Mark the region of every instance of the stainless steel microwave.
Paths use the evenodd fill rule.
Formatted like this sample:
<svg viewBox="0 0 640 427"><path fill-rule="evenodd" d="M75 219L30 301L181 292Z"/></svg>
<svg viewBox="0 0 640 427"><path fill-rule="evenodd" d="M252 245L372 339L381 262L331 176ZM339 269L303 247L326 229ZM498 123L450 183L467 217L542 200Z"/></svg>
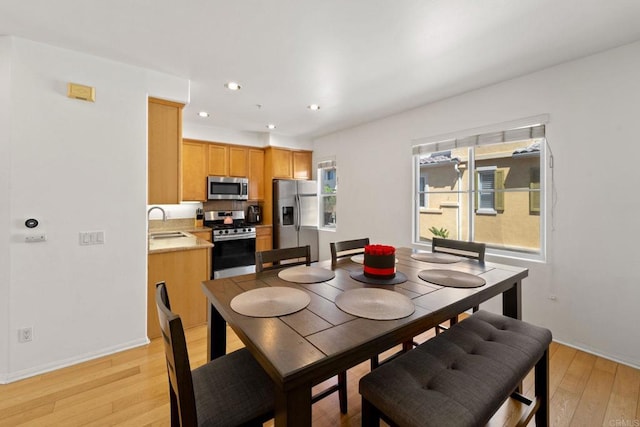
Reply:
<svg viewBox="0 0 640 427"><path fill-rule="evenodd" d="M212 176L207 176L207 200L248 200L248 178Z"/></svg>

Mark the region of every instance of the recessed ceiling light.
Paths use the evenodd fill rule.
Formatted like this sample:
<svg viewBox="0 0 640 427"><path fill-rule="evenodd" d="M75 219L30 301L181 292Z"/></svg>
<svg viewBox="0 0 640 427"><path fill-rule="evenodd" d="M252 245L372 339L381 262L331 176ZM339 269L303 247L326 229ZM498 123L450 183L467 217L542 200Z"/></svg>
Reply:
<svg viewBox="0 0 640 427"><path fill-rule="evenodd" d="M266 126L268 129L272 129L271 130L276 128L276 125L274 124L269 124Z"/></svg>
<svg viewBox="0 0 640 427"><path fill-rule="evenodd" d="M204 111L200 111L198 114L199 117L205 118L210 116L210 114L209 113Z"/></svg>
<svg viewBox="0 0 640 427"><path fill-rule="evenodd" d="M315 111L320 109L320 106L317 104L312 104L307 107L308 108L311 110L314 110Z"/></svg>
<svg viewBox="0 0 640 427"><path fill-rule="evenodd" d="M240 90L241 88L240 84L239 84L236 82L229 82L224 85L228 88L228 89L233 91Z"/></svg>

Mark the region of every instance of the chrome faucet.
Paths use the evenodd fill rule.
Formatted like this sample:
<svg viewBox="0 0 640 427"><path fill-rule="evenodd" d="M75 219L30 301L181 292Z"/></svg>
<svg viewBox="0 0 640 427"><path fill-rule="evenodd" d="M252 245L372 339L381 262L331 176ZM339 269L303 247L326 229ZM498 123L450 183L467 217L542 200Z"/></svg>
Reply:
<svg viewBox="0 0 640 427"><path fill-rule="evenodd" d="M147 213L149 219L150 212L155 209L159 209L162 213L163 217L162 216L163 223L167 219L165 210L162 207L158 206L151 206L153 207L149 208Z"/></svg>

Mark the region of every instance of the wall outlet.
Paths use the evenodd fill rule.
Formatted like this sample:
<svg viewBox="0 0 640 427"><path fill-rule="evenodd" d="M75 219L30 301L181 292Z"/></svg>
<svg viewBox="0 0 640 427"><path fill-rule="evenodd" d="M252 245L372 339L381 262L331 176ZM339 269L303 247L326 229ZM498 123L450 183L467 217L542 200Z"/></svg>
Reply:
<svg viewBox="0 0 640 427"><path fill-rule="evenodd" d="M20 343L31 342L33 339L33 328L31 327L25 327L27 328L22 328L18 330L18 340Z"/></svg>

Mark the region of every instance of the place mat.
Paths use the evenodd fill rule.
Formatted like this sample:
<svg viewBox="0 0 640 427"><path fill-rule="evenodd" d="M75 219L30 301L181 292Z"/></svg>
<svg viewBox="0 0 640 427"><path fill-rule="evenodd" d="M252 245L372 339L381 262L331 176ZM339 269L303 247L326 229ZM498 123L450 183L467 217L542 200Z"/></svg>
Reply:
<svg viewBox="0 0 640 427"><path fill-rule="evenodd" d="M351 260L352 261L356 263L363 264L364 262L364 254L358 254L356 255L355 255L350 258ZM398 263L398 259L396 258L395 262Z"/></svg>
<svg viewBox="0 0 640 427"><path fill-rule="evenodd" d="M305 292L301 290L287 287L265 287L251 290L242 293L233 298L230 303L231 308L238 313L246 316L255 317L272 317L281 316L293 313L303 309L310 303L310 296Z"/></svg>
<svg viewBox="0 0 640 427"><path fill-rule="evenodd" d="M463 258L455 255L443 253L432 253L426 252L424 253L417 253L411 254L411 258L421 261L433 263L447 264L452 263L460 262Z"/></svg>
<svg viewBox="0 0 640 427"><path fill-rule="evenodd" d="M360 317L376 320L391 320L403 318L412 314L415 310L415 305L409 298L402 294L388 290L376 288L360 288L346 291L336 297L335 304L344 312Z"/></svg>
<svg viewBox="0 0 640 427"><path fill-rule="evenodd" d="M350 277L358 281L369 284L386 285L393 285L403 283L407 281L407 277L403 273L396 271L395 277L390 279L386 279L374 278L365 276L363 270L350 271Z"/></svg>
<svg viewBox="0 0 640 427"><path fill-rule="evenodd" d="M277 276L286 281L297 283L315 283L322 282L333 279L335 277L335 273L331 270L319 267L303 265L280 270Z"/></svg>
<svg viewBox="0 0 640 427"><path fill-rule="evenodd" d="M431 270L423 270L418 273L419 278L428 282L442 286L458 288L469 288L480 287L486 284L486 281L482 278L468 273L452 270L435 269Z"/></svg>

